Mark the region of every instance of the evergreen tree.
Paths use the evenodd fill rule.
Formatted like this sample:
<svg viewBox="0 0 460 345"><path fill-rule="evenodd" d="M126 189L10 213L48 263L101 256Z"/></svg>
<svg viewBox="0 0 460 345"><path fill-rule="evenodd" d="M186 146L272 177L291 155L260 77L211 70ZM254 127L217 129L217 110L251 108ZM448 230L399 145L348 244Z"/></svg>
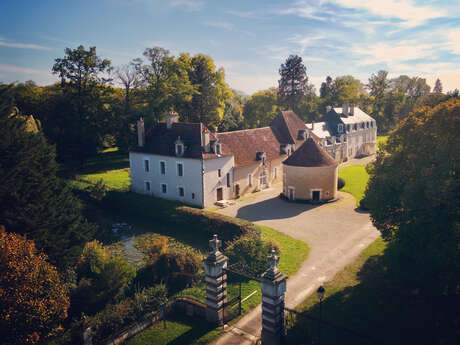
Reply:
<svg viewBox="0 0 460 345"><path fill-rule="evenodd" d="M278 97L281 105L289 108L295 111L297 105L303 97L307 96L311 91L311 87L308 83L308 79L305 66L302 62L302 58L296 55L290 55L284 64L281 65L279 72L281 77L279 81Z"/></svg>
<svg viewBox="0 0 460 345"><path fill-rule="evenodd" d="M439 78L438 78L435 83L435 85L433 89L433 93L442 93L443 89L442 84Z"/></svg>
<svg viewBox="0 0 460 345"><path fill-rule="evenodd" d="M0 178L2 182L0 186L0 224L5 225L8 231L25 234L36 242L37 247L44 250L49 256L53 263L62 268L76 260L84 244L90 237L93 231L93 226L88 224L81 214L81 205L72 193L70 187L56 176L58 167L55 160L55 148L48 144L41 132L35 133L26 130L26 122L23 117L19 115L17 109L13 112L12 100L8 96L11 87L3 86L0 90Z"/></svg>

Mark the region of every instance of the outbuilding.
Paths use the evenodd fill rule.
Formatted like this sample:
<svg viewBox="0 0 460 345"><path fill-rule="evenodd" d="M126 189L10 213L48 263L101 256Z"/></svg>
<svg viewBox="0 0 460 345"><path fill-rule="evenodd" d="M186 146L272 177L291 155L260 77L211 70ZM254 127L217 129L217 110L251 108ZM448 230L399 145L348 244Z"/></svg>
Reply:
<svg viewBox="0 0 460 345"><path fill-rule="evenodd" d="M304 144L283 161L283 195L290 200L317 202L323 202L337 198L338 163L310 136Z"/></svg>

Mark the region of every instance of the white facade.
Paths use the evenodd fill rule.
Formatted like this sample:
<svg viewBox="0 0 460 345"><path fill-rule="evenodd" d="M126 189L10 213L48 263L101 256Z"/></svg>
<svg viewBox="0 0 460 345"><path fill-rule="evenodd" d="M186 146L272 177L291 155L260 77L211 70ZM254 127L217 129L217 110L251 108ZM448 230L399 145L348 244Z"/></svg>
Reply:
<svg viewBox="0 0 460 345"><path fill-rule="evenodd" d="M199 206L203 206L203 189L202 166L202 161L198 159L194 159L179 157L165 156L147 153L134 152L130 152L130 168L131 190L135 192L183 202Z"/></svg>
<svg viewBox="0 0 460 345"><path fill-rule="evenodd" d="M233 156L226 156L218 158L204 160L136 152L130 152L130 168L131 190L134 192L178 201L202 207L207 207L212 205L217 201L220 193L222 199L229 199L233 198L233 184L234 179L233 172L234 160Z"/></svg>
<svg viewBox="0 0 460 345"><path fill-rule="evenodd" d="M214 204L218 200L218 196L221 195L223 200L233 199L234 173L234 156L225 156L223 157L203 160L204 176L204 208Z"/></svg>

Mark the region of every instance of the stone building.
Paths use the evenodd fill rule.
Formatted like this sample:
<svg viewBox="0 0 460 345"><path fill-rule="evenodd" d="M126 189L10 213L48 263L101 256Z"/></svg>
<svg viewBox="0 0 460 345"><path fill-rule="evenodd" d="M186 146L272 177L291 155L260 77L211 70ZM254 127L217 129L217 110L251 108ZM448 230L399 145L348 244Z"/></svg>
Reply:
<svg viewBox="0 0 460 345"><path fill-rule="evenodd" d="M340 162L350 158L365 156L376 153L377 128L376 121L358 107L353 105L344 104L341 108L336 108L328 107L323 122L312 123L307 125L311 130L314 135L318 137L323 148L335 159Z"/></svg>
<svg viewBox="0 0 460 345"><path fill-rule="evenodd" d="M337 198L338 163L310 136L304 144L283 162L283 195L290 200L303 200L313 202L321 202Z"/></svg>

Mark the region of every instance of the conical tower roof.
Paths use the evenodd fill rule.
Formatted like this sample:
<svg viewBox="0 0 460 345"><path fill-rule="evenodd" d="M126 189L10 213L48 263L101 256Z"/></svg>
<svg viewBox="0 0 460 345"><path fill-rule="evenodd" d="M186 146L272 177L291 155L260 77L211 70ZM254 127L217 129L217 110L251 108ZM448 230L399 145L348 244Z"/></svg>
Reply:
<svg viewBox="0 0 460 345"><path fill-rule="evenodd" d="M337 166L338 162L333 159L319 144L310 137L306 141L305 143L283 162L283 164L291 166L306 167L314 167Z"/></svg>

